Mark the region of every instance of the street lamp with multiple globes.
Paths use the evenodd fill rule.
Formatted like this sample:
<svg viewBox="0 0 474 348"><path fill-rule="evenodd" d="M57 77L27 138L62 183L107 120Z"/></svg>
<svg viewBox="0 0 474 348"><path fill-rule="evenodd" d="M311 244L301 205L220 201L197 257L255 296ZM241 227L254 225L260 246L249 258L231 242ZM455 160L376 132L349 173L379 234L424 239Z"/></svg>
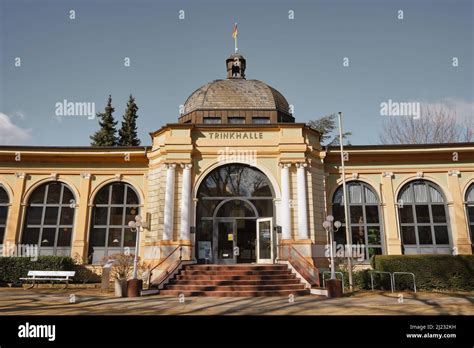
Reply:
<svg viewBox="0 0 474 348"><path fill-rule="evenodd" d="M334 245L334 238L333 233L338 231L342 224L340 221L334 221L334 217L332 215L328 215L323 223L323 226L328 234L329 234L330 244L330 249L331 275L331 279L336 279L335 273L334 256L333 243Z"/></svg>
<svg viewBox="0 0 474 348"><path fill-rule="evenodd" d="M137 279L138 267L138 255L139 251L140 233L142 228L146 228L148 227L148 223L146 221L142 221L142 217L140 215L136 215L135 217L135 221L132 221L134 220L129 221L128 225L132 232L136 232L137 233L136 238L135 253L134 258L133 279Z"/></svg>

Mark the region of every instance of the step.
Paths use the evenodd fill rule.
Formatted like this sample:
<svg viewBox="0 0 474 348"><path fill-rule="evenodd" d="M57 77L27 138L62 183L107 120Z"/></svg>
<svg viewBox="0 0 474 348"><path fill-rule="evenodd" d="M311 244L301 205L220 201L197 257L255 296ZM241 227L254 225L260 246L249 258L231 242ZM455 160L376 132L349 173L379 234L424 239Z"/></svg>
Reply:
<svg viewBox="0 0 474 348"><path fill-rule="evenodd" d="M178 296L182 294L182 295L187 296L196 296L219 297L256 297L279 296L283 296L287 297L290 295L299 296L310 295L310 289L304 289L302 290L284 290L262 291L192 291L188 290L184 291L176 290L161 290L160 295Z"/></svg>
<svg viewBox="0 0 474 348"><path fill-rule="evenodd" d="M285 265L191 265L184 268L186 270L196 270L207 271L228 270L267 270L288 270L288 267Z"/></svg>
<svg viewBox="0 0 474 348"><path fill-rule="evenodd" d="M274 270L268 271L266 270L262 271L254 270L256 271L250 270L243 270L229 271L225 270L211 271L190 270L186 270L182 271L180 275L220 275L224 276L229 275L263 275L291 275L291 270Z"/></svg>
<svg viewBox="0 0 474 348"><path fill-rule="evenodd" d="M231 285L225 286L203 285L190 285L172 284L165 287L166 290L195 291L259 291L292 290L300 290L305 289L304 284L276 285Z"/></svg>
<svg viewBox="0 0 474 348"><path fill-rule="evenodd" d="M296 279L288 279L266 280L180 280L172 279L169 284L192 285L215 285L213 286L220 285L276 285L297 284L301 284L301 280L294 278Z"/></svg>
<svg viewBox="0 0 474 348"><path fill-rule="evenodd" d="M175 279L182 280L187 280L191 281L196 280L261 280L259 281L268 280L285 280L296 279L296 276L293 274L286 275L177 275Z"/></svg>

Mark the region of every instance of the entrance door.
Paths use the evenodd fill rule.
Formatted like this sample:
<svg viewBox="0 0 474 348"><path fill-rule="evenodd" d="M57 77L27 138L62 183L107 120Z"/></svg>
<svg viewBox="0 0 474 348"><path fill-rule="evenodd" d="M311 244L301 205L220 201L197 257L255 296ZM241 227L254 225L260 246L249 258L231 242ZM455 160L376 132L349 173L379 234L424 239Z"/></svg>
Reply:
<svg viewBox="0 0 474 348"><path fill-rule="evenodd" d="M237 257L234 252L234 249L236 245L236 224L235 220L223 221L216 220L217 233L214 234L214 248L215 262L219 264L232 264L236 263Z"/></svg>
<svg viewBox="0 0 474 348"><path fill-rule="evenodd" d="M274 258L273 241L273 237L272 218L262 218L257 220L257 263L273 263Z"/></svg>

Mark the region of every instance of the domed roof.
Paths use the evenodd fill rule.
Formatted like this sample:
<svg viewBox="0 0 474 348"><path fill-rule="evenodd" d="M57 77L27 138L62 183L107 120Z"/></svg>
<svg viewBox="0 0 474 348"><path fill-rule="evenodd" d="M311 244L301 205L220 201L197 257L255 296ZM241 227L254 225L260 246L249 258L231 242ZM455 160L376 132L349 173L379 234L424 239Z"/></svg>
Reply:
<svg viewBox="0 0 474 348"><path fill-rule="evenodd" d="M247 80L243 78L229 78L225 80L215 80L208 83L199 88L189 96L184 105L184 115L197 110L231 110L233 109L278 110L285 113L289 113L289 104L282 94L273 88L261 81L257 80Z"/></svg>

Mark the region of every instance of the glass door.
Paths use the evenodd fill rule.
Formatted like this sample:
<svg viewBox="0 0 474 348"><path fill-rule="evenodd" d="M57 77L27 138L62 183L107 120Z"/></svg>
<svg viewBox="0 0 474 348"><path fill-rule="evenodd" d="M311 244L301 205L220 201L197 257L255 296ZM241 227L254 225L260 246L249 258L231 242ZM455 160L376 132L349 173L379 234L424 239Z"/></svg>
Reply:
<svg viewBox="0 0 474 348"><path fill-rule="evenodd" d="M214 252L215 258L216 263L221 264L232 264L236 263L236 259L237 255L233 252L236 245L236 224L235 220L222 221L216 220L215 222L217 231L214 235Z"/></svg>
<svg viewBox="0 0 474 348"><path fill-rule="evenodd" d="M273 243L273 239L272 218L262 218L257 220L257 263L273 263L274 257Z"/></svg>

